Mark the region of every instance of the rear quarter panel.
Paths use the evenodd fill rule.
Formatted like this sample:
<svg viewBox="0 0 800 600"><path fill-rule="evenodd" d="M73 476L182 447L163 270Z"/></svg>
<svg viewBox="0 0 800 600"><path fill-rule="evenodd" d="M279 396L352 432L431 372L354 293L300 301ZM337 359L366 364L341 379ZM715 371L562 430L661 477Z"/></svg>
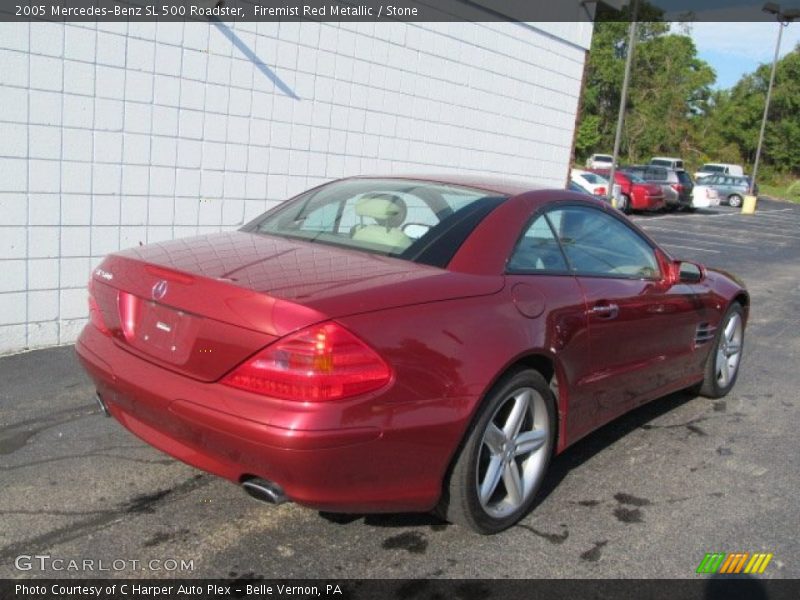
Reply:
<svg viewBox="0 0 800 600"><path fill-rule="evenodd" d="M495 295L438 302L347 317L337 320L370 344L392 365L396 379L391 389L377 400L373 410L382 413L386 446L396 449L391 454L392 469L413 479L422 477L426 485L439 486L450 462L487 391L509 367L524 356L534 353L552 358L562 352L577 352L572 361L555 364L559 377L568 380L577 379L588 364L585 324L580 316L577 323L571 320L573 314L584 315L582 298L577 305L552 306L538 318L526 318L517 309L511 297L512 286L508 284ZM559 412L565 411L565 406L558 406Z"/></svg>

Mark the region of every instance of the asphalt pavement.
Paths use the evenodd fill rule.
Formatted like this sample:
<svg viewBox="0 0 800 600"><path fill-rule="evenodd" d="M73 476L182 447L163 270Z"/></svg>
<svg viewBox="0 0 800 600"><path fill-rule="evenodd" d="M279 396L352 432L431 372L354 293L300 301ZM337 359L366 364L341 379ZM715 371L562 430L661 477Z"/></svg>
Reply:
<svg viewBox="0 0 800 600"><path fill-rule="evenodd" d="M798 420L800 377L800 206L762 200L753 217L724 206L691 214L638 215L632 218L677 257L729 270L744 278L753 298L740 379L729 397L715 401L681 393L653 402L600 429L555 459L536 509L519 524L503 534L485 538L425 515L329 515L290 504L274 507L256 502L234 485L195 470L145 445L113 420L102 417L93 401L93 388L75 361L72 346L0 357L0 577L163 577L284 578L593 577L692 578L706 552L774 552L764 577L800 577Z"/></svg>

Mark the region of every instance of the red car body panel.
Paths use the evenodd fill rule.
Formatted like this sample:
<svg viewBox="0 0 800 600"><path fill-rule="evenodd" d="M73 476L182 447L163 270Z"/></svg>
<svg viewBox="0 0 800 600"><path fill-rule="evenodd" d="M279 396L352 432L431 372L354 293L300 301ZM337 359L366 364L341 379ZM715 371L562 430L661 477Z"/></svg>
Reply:
<svg viewBox="0 0 800 600"><path fill-rule="evenodd" d="M626 279L614 280L566 275L506 275L505 264L525 223L543 207L559 201L593 205L621 219L615 210L577 194L552 190L523 193L505 200L478 224L444 269L347 249L242 232L197 237L132 249L109 256L92 275L93 292L110 334L89 323L77 341L77 354L112 415L133 433L172 456L237 483L254 476L278 483L291 500L323 510L358 511L430 510L440 498L444 476L486 393L506 370L519 363L550 367L558 385L558 452L627 409L701 380L707 349L693 343L698 320L716 325L730 301L747 294L733 278L712 271L698 284ZM220 383L226 373L272 342L296 330L332 319L363 340L392 367L392 380L380 390L329 402L296 402L270 398ZM591 314L592 305L612 301L620 305L619 317L611 323ZM125 326L126 294L137 297L142 316L136 326ZM169 282L167 302L152 300L160 281ZM668 273L672 258L658 250L662 270ZM158 325L169 324L169 336L159 340ZM485 190L502 191L486 181Z"/></svg>
<svg viewBox="0 0 800 600"><path fill-rule="evenodd" d="M227 300L222 307L229 322L280 336L313 322L363 310L371 311L456 297L490 294L499 290L503 284L501 277L483 278L451 273L437 268L373 254L310 243L234 231L136 247L109 257L110 262L128 258L132 275L114 286L149 297L151 282L172 276L178 285L176 304L196 306L198 314L219 314L218 293ZM284 301L270 311L264 311L264 302ZM211 294L197 294L195 287L206 286ZM152 265L164 266L167 271L152 271ZM191 273L192 280L186 278L186 273Z"/></svg>
<svg viewBox="0 0 800 600"><path fill-rule="evenodd" d="M658 185L646 183L636 183L624 173L619 171L615 171L615 182L620 185L621 192L630 198L631 204L631 209L639 211L658 211L665 207L665 197L662 189ZM606 170L593 170L593 171L606 177L610 177L610 171Z"/></svg>
<svg viewBox="0 0 800 600"><path fill-rule="evenodd" d="M633 183L630 188L631 190L631 206L634 210L653 211L662 210L665 206L665 197L662 189L658 185L646 183Z"/></svg>

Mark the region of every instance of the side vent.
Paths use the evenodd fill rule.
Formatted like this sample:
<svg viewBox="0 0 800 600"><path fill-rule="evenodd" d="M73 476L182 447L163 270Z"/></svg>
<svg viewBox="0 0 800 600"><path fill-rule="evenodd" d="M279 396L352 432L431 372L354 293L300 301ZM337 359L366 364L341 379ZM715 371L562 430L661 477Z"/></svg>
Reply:
<svg viewBox="0 0 800 600"><path fill-rule="evenodd" d="M695 338L695 346L698 347L713 340L717 328L708 323L700 323L697 327Z"/></svg>

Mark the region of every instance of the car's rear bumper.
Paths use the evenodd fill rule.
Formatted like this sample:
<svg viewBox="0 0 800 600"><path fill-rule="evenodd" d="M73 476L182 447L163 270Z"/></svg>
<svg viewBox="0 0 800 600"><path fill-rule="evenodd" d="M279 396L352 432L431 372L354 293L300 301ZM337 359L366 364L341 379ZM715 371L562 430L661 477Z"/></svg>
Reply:
<svg viewBox="0 0 800 600"><path fill-rule="evenodd" d="M265 400L262 416L245 418L231 408L260 400L254 395L218 384L199 382L135 357L90 325L86 326L76 345L77 354L111 415L141 439L181 461L237 483L249 477L259 477L278 484L290 500L319 509L352 512L430 510L438 500L450 453L420 441L436 436L452 439L460 425L453 423L435 423L397 429L386 425L393 421L386 410L362 410L353 404L317 408L303 403L282 402L279 413L275 408L276 401Z"/></svg>
<svg viewBox="0 0 800 600"><path fill-rule="evenodd" d="M665 201L664 196L653 196L649 195L639 195L633 198L632 207L634 210L649 211L657 211L663 209L665 206Z"/></svg>
<svg viewBox="0 0 800 600"><path fill-rule="evenodd" d="M692 208L708 208L716 206L719 206L720 202L719 196L715 197L709 197L704 194L698 194L693 196L692 203Z"/></svg>
<svg viewBox="0 0 800 600"><path fill-rule="evenodd" d="M665 201L665 206L671 208L681 208L690 207L692 203L692 199L691 194L681 193L666 190L664 195Z"/></svg>

